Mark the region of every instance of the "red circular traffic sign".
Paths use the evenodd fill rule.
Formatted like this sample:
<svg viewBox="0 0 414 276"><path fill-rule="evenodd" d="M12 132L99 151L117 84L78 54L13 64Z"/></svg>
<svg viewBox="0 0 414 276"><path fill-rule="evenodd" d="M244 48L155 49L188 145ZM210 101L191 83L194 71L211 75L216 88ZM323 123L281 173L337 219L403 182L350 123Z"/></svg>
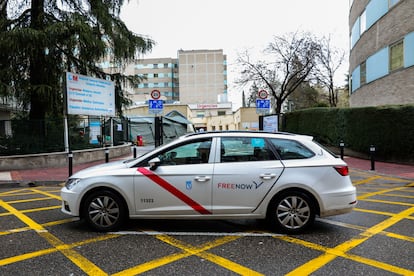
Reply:
<svg viewBox="0 0 414 276"><path fill-rule="evenodd" d="M154 99L159 99L161 95L160 91L158 90L152 90L151 93L151 98Z"/></svg>
<svg viewBox="0 0 414 276"><path fill-rule="evenodd" d="M268 96L268 92L265 90L260 90L258 93L258 97L261 99L266 99Z"/></svg>

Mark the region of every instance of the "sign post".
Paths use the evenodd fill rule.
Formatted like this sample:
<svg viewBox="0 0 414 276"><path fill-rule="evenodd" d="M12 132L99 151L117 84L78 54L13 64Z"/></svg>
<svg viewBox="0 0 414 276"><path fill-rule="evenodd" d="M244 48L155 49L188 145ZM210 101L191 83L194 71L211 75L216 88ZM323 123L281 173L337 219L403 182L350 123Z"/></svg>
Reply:
<svg viewBox="0 0 414 276"><path fill-rule="evenodd" d="M155 147L157 147L163 144L163 134L162 121L162 117L157 115L164 113L163 112L163 100L160 100L161 94L159 90L153 90L151 93L151 98L153 98L149 100L149 113L154 114L155 114L154 121L154 137Z"/></svg>

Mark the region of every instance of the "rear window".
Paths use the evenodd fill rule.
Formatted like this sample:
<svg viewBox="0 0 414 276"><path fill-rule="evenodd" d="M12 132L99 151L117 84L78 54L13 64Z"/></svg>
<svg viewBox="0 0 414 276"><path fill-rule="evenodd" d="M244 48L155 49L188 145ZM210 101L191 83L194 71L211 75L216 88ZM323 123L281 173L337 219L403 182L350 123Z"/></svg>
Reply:
<svg viewBox="0 0 414 276"><path fill-rule="evenodd" d="M303 159L311 158L315 155L314 152L309 149L302 144L297 141L284 139L278 139L274 138L276 139L271 139L271 143L275 146L277 152L282 160Z"/></svg>

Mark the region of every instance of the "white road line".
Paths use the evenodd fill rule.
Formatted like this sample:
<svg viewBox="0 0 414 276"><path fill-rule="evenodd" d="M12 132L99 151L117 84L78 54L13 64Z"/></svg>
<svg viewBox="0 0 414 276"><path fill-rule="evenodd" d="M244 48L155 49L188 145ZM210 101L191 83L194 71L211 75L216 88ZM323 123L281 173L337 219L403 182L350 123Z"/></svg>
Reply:
<svg viewBox="0 0 414 276"><path fill-rule="evenodd" d="M269 233L263 232L265 233L243 232L170 232L148 231L120 231L118 232L109 232L109 234L124 235L148 235L153 236L158 235L181 236L231 236L254 237L268 237L281 236L285 236L285 235L273 233Z"/></svg>

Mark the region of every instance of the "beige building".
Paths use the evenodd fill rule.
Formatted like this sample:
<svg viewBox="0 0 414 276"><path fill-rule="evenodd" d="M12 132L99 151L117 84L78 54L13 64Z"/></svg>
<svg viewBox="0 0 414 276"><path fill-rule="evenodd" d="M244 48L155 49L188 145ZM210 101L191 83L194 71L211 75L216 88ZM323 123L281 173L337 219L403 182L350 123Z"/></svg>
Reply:
<svg viewBox="0 0 414 276"><path fill-rule="evenodd" d="M351 36L350 43L351 48L349 62L349 69L351 78L350 85L350 107L373 106L396 104L414 104L414 0L353 0L351 4L349 17L350 31Z"/></svg>
<svg viewBox="0 0 414 276"><path fill-rule="evenodd" d="M227 103L227 71L226 56L224 55L222 50L194 50L190 51L178 50L179 84L180 103L191 104L208 104Z"/></svg>
<svg viewBox="0 0 414 276"><path fill-rule="evenodd" d="M144 103L151 99L151 92L156 89L160 92L162 100L167 103L171 103L179 101L179 93L178 68L177 59L169 58L158 58L156 59L148 59L138 60L134 65L134 74L142 77L142 82L130 92L132 101L137 104Z"/></svg>
<svg viewBox="0 0 414 276"><path fill-rule="evenodd" d="M221 50L190 50L192 51L179 50L177 53L177 58L161 58L141 59L123 69L125 74L136 75L142 78L141 83L136 87L128 87L127 89L131 99L135 105L146 104L151 97L151 92L155 90L159 91L161 95L161 99L167 104L179 103L188 104L214 104L227 102L227 72L226 57ZM109 64L105 69L110 70Z"/></svg>

